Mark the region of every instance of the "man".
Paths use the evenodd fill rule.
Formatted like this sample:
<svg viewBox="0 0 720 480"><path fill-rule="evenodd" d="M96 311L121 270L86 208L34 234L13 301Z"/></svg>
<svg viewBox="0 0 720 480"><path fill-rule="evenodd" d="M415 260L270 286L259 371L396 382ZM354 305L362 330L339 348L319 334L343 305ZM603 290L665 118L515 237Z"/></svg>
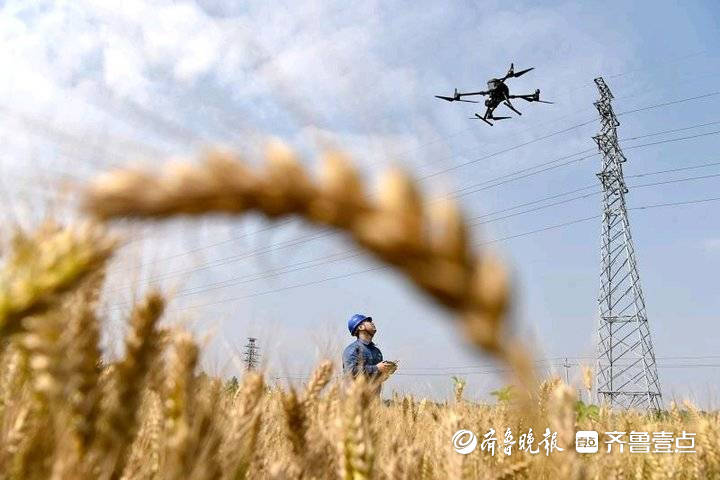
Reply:
<svg viewBox="0 0 720 480"><path fill-rule="evenodd" d="M372 341L377 330L371 317L360 314L354 314L348 322L348 329L351 335L358 339L346 347L343 353L343 370L347 375L356 376L362 373L372 379L376 379L381 382L386 380L396 369L395 363L383 361L382 353Z"/></svg>

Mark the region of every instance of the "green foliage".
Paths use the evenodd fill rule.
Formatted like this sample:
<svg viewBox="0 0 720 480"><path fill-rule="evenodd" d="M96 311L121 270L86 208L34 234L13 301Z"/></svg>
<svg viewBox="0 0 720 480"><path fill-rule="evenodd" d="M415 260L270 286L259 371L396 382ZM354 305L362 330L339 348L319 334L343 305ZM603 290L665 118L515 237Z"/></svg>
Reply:
<svg viewBox="0 0 720 480"><path fill-rule="evenodd" d="M600 410L598 406L593 404L585 404L581 399L576 402L575 408L577 416L577 421L580 422L589 419L595 421L599 419Z"/></svg>
<svg viewBox="0 0 720 480"><path fill-rule="evenodd" d="M231 394L235 394L239 388L239 381L237 377L233 376L231 379L226 382L225 387L226 392L230 393Z"/></svg>
<svg viewBox="0 0 720 480"><path fill-rule="evenodd" d="M502 404L509 403L511 400L513 395L512 393L513 385L509 385L496 390L489 393L496 397L498 403Z"/></svg>
<svg viewBox="0 0 720 480"><path fill-rule="evenodd" d="M451 378L456 388L461 386L463 388L466 384L467 380L464 378L456 376L452 376Z"/></svg>

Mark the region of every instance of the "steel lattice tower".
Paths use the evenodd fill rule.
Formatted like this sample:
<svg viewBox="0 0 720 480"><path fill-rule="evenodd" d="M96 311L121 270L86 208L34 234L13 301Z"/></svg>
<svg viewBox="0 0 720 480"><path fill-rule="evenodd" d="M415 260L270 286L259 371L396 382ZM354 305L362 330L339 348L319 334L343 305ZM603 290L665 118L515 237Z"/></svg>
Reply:
<svg viewBox="0 0 720 480"><path fill-rule="evenodd" d="M613 407L660 410L661 396L656 364L630 229L625 200L625 196L628 192L624 179L622 165L626 160L619 146L616 129L619 124L611 104L613 96L602 77L594 79L601 97L594 103L601 117L601 132L594 138L602 155L602 171L597 174L603 188L602 255L601 288L599 298L599 314L596 379L598 398Z"/></svg>
<svg viewBox="0 0 720 480"><path fill-rule="evenodd" d="M248 343L245 347L245 363L247 371L254 370L257 366L260 354L258 352L259 348L256 343L255 343L257 339L252 337L248 337Z"/></svg>

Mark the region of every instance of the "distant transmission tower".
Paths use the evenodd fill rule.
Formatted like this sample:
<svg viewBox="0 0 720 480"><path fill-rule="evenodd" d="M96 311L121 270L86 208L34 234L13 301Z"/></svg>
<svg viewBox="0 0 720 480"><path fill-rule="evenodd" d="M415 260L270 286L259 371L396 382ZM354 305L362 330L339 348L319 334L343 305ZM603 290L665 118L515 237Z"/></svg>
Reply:
<svg viewBox="0 0 720 480"><path fill-rule="evenodd" d="M637 266L626 208L625 195L628 191L623 176L622 163L626 161L618 143L616 128L619 124L611 105L613 97L603 78L599 77L594 80L599 90L600 99L594 103L601 117L601 129L599 134L593 138L603 156L601 172L597 174L603 189L603 217L601 253L602 257L601 288L599 298L600 317L598 326L597 363L597 396L612 407L660 410L661 396L655 358Z"/></svg>
<svg viewBox="0 0 720 480"><path fill-rule="evenodd" d="M252 337L248 337L248 343L245 347L245 351L244 358L247 371L254 370L257 366L260 356L258 352L259 348L255 343L257 339Z"/></svg>

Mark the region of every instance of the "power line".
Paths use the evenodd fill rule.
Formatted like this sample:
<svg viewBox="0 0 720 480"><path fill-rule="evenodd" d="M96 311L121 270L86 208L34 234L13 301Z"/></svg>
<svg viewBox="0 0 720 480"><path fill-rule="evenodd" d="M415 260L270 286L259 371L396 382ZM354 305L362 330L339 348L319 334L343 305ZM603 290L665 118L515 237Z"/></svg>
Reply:
<svg viewBox="0 0 720 480"><path fill-rule="evenodd" d="M300 271L354 258L362 257L366 253L355 250L341 252L328 256L295 263L269 272L263 272L256 274L233 278L222 281L204 285L177 293L174 297L188 296L228 287L235 286L281 276Z"/></svg>
<svg viewBox="0 0 720 480"><path fill-rule="evenodd" d="M513 372L511 369L501 369L499 368L494 370L488 370L464 372L452 372L452 371L441 373L417 373L397 372L393 375L408 376L450 376L454 374L459 375L489 375ZM658 364L657 369L676 368L720 368L720 364L698 364L676 365L662 365ZM564 364L552 365L552 366L557 368L564 367ZM574 366L572 364L567 366Z"/></svg>
<svg viewBox="0 0 720 480"><path fill-rule="evenodd" d="M517 145L501 150L492 153L479 158L448 167L430 174L419 177L419 180L424 180L462 167L467 166L492 157L503 154L517 149L560 134L565 133L574 129L596 122L597 118L594 118L589 120L561 130L556 131L551 133Z"/></svg>
<svg viewBox="0 0 720 480"><path fill-rule="evenodd" d="M150 263L152 264L185 255L186 254L232 242L236 240L236 238L233 238L226 240L190 250L190 251L172 255L173 256L166 257L161 260L157 260ZM292 218L287 220L279 222L279 223L266 227L258 231L257 233L288 224L292 222ZM516 148L541 140L542 138L506 149L505 151L510 151ZM308 241L318 238L322 238L314 234L309 236ZM554 132L556 133L543 137L544 139L562 132ZM494 152L496 153L489 155L494 156L505 152ZM430 178L429 177L420 177L419 180ZM243 237L254 233L250 232L249 234L245 234L240 237ZM140 266L143 267L149 264L145 264ZM593 120L587 123L591 123ZM591 149L585 151L591 151ZM569 155L574 156L575 154Z"/></svg>
<svg viewBox="0 0 720 480"><path fill-rule="evenodd" d="M475 128L473 125L468 127L440 137L398 154L398 156L404 156L411 152L427 146L447 139L458 135ZM574 112L571 114L561 116L534 126L529 129L533 130L540 126L555 122L564 118L578 114L595 108L591 106ZM702 76L695 74L680 80L682 84L695 80L709 76L717 76L716 72L710 75ZM671 61L663 62L661 66L666 67L679 61L699 55L697 52ZM644 88L641 92L633 94L616 97L617 100L632 98L642 93L645 93L649 90ZM594 86L594 82L588 82L587 84L564 91L571 92L583 88ZM609 78L620 77L632 72L632 71L621 73ZM454 155L442 159L454 158ZM638 68L633 71L638 71ZM654 88L649 89L654 91Z"/></svg>
<svg viewBox="0 0 720 480"><path fill-rule="evenodd" d="M387 269L391 267L384 265L378 266L312 281L287 286L246 295L237 297L233 297L217 301L197 305L193 305L175 309L177 311L212 306L234 301L257 297L303 287L315 285L329 281L343 279L362 274ZM599 215L583 218L527 232L480 243L475 246L485 245L529 235L595 219L600 218L600 214ZM675 206L680 206L697 203L701 203L720 200L720 196L714 198L702 199L687 201L652 205L630 208L628 210Z"/></svg>
<svg viewBox="0 0 720 480"><path fill-rule="evenodd" d="M585 222L590 220L597 219L601 218L601 215L595 215L578 219L553 225L530 231L499 238L485 242L480 245L487 245L495 243L523 237L534 234L565 227L576 224Z"/></svg>
<svg viewBox="0 0 720 480"><path fill-rule="evenodd" d="M696 96L660 103L648 106L624 111L616 114L616 116L620 116L632 113L635 113L677 104L682 103L689 101L701 99L710 97L720 95L720 91L716 91Z"/></svg>
<svg viewBox="0 0 720 480"><path fill-rule="evenodd" d="M525 142L471 161L466 163L469 164L516 149L573 129L594 122L595 118L586 122ZM720 94L720 92L713 92L703 95L676 100L660 104L656 104L620 113L619 115L637 112L709 97ZM563 166L578 162L599 154L595 153L594 154L567 162L563 164L527 175L508 180L503 182L480 189L458 194L456 196L464 196L482 190L507 183L539 173ZM520 172L527 171L544 165L548 165L565 158L568 158L578 154L588 152L595 149L587 149L543 164L521 170ZM232 242L237 239L233 238L190 250L193 252ZM293 220L289 219L259 230L264 231L269 229L288 224ZM180 253L163 259L141 265L140 268L171 258L176 258L186 253ZM648 144L632 146L627 148L637 148L660 144L664 142L657 142ZM696 138L703 135L669 140L665 142L677 141L692 138ZM444 171L439 171L428 176L420 177L419 180L425 179L436 175ZM515 175L511 173L489 181L491 181ZM458 190L460 192L468 188L473 188L473 186L468 186ZM677 131L695 127L685 127L684 129L675 129ZM450 169L454 169L464 165L450 167ZM250 232L243 235L243 237L254 233ZM659 134L659 132L646 135L647 136ZM708 135L718 133L711 131ZM486 181L480 183L480 185L490 182ZM311 236L308 241L316 239ZM702 124L698 126L703 126L706 124Z"/></svg>
<svg viewBox="0 0 720 480"><path fill-rule="evenodd" d="M175 297L194 295L214 290L279 276L306 269L363 256L364 252L345 251L334 255L344 255L339 258L320 258L303 262L279 269L273 272L266 272L248 277L231 279L178 293ZM600 215L595 215L530 231L508 236L485 242L478 245L486 245L509 240L568 226L600 218ZM326 281L345 278L359 274L389 268L385 266L381 266L368 269L306 283L282 288L259 294L251 294L245 297L240 297L234 300L248 298L278 291L321 283ZM627 210L644 209L649 209L661 207L686 205L720 200L720 197L680 202L650 205L631 208ZM319 262L314 264L301 267L298 265L312 262ZM298 267L290 270L286 270L291 267Z"/></svg>
<svg viewBox="0 0 720 480"><path fill-rule="evenodd" d="M595 184L591 184L580 188L552 195L535 200L519 204L499 210L481 215L475 218L481 218L491 216L495 214L502 213L526 206L557 198L589 189L598 186ZM691 166L641 173L642 174L626 175L626 178L635 178L689 170L714 166L719 166L720 162L712 162ZM663 184L665 182L657 182L659 183L640 185L642 184L633 185L633 187L640 187ZM692 179L698 178L707 178L705 177L692 177Z"/></svg>
<svg viewBox="0 0 720 480"><path fill-rule="evenodd" d="M559 201L533 208L487 220L470 222L469 226L482 225L487 224L525 214L568 203L581 199L589 198L599 194L602 192L593 192Z"/></svg>
<svg viewBox="0 0 720 480"><path fill-rule="evenodd" d="M560 157L556 159L512 172L501 176L472 185L467 186L456 190L456 193L463 192L470 189L510 177L533 170L537 168L543 167L554 164L560 161L577 155L581 155L590 152L594 152L595 148L591 148L582 151ZM720 121L706 123L693 125L691 126L667 130L621 139L622 141L635 140L667 133L672 133L716 124L720 123ZM593 154L569 161L558 166L563 166L578 162L599 155L597 152ZM543 170L524 176L517 178L525 178L533 175L537 173L541 173L551 169L543 169ZM463 193L456 196L463 196L480 190L474 190L471 192ZM515 180L510 180L506 182L497 183L501 185ZM641 145L644 146L649 146L654 144Z"/></svg>
<svg viewBox="0 0 720 480"><path fill-rule="evenodd" d="M494 156L511 151L516 149L551 137L593 123L597 121L597 117L593 117L592 119L572 126L514 146L503 150L498 151L482 157L472 160L437 171L431 174L420 177L421 180L433 177L465 166L470 165ZM624 115L677 104L710 97L720 95L720 91L695 96L651 105L630 110L625 111L617 114L617 116Z"/></svg>
<svg viewBox="0 0 720 480"><path fill-rule="evenodd" d="M319 234L314 233L288 240L279 244L273 244L253 251L222 258L201 266L193 268L169 272L148 279L149 282L161 280L174 277L180 275L190 274L195 272L226 265L230 263L277 250L302 244L308 241L329 237L337 233L331 230L327 230Z"/></svg>
<svg viewBox="0 0 720 480"><path fill-rule="evenodd" d="M646 134L641 135L633 137L629 137L621 138L620 141L624 141L633 140L670 133L676 133L674 132L684 131L696 128L720 124L720 121L712 121L714 122L709 122L693 125L686 127L672 129Z"/></svg>
<svg viewBox="0 0 720 480"><path fill-rule="evenodd" d="M593 153L559 164L548 166L537 171L514 177L495 183L457 194L454 196L459 197L468 195L493 188L522 179L530 177L547 171L577 163L598 156L600 153ZM641 148L680 141L693 139L707 136L720 134L720 130L696 135L681 137L654 142L622 147L627 150ZM557 159L537 166L549 165L556 162ZM463 188L472 188L470 187Z"/></svg>
<svg viewBox="0 0 720 480"><path fill-rule="evenodd" d="M150 282L172 277L178 275L188 274L220 266L257 255L270 252L280 248L284 248L335 235L336 231L328 230L319 234L310 234L284 242L279 245L272 245L255 251L222 258L205 265L198 267L170 272L156 276L148 280ZM575 159L520 176L511 178L473 190L463 192L456 196L463 196L492 188L553 169L572 164L599 155L595 153ZM711 132L648 143L630 146L624 148L629 149L651 146L719 134L720 130ZM585 198L594 194L587 194L577 198ZM691 127L684 127L673 131L685 130ZM209 247L205 246L194 249L196 251ZM540 165L544 165L555 162L555 160ZM176 254L173 259L184 254ZM562 201L557 204L567 203L569 201ZM515 213L507 217L515 216ZM288 219L287 223L293 220ZM273 228L270 226L265 229ZM567 158L567 156L559 158Z"/></svg>
<svg viewBox="0 0 720 480"><path fill-rule="evenodd" d="M425 371L448 370L479 369L496 368L496 365L490 364L469 364L471 365L451 366L444 366L440 367L434 366L426 366L411 368L409 367L403 370L420 370ZM596 358L594 355L566 355L568 356L548 357L533 360L533 363L547 363L558 362L565 359L576 360L588 359L592 360ZM720 359L720 355L689 355L685 356L656 356L655 360L697 360ZM580 366L580 363L573 363L574 366ZM556 363L551 366L557 366Z"/></svg>
<svg viewBox="0 0 720 480"><path fill-rule="evenodd" d="M471 129L473 127L468 127L468 128L458 131L452 134L448 135L443 138L440 138L428 143L428 144L435 143L440 140L452 137ZM566 115L557 118L549 122L544 123L530 128L527 130L533 130L539 126L556 121L560 119L565 118L573 115ZM636 96L639 94L632 94L619 97L617 97L618 100L623 99L631 98ZM593 107L588 107L578 111L574 112L574 114L581 113L587 110L593 110ZM452 155L440 158L440 160L444 160L453 158L457 156L457 153ZM594 86L594 83L589 83L588 86ZM697 77L693 75L692 79L696 79ZM644 108L637 111L642 111L647 108ZM714 73L711 76L718 75ZM642 93L646 92L648 90L644 90ZM674 101L679 103L681 101ZM421 146L427 145L426 143ZM630 113L629 111L624 113ZM494 156L491 153L490 156ZM408 152L403 152L404 154Z"/></svg>
<svg viewBox="0 0 720 480"><path fill-rule="evenodd" d="M355 249L351 249L318 258L298 262L273 271L237 277L197 287L177 293L175 297L194 295L222 288L244 284L259 280L271 278L307 269L363 256L364 252ZM532 212L596 195L602 192L598 191L553 203L488 220L471 222L469 225L485 224ZM704 179L720 177L720 174L712 174L644 184L630 185L634 188L648 187ZM557 196L575 192L570 191L524 204L538 203ZM474 218L479 219L500 212L494 212ZM642 175L649 176L656 172L649 172ZM636 208L656 208L650 206ZM587 218L597 218L593 216ZM711 201L716 199L704 200Z"/></svg>
<svg viewBox="0 0 720 480"><path fill-rule="evenodd" d="M656 67L648 67L636 68L619 73L608 75L607 78L617 78L641 71L644 72L649 69L667 66L665 59L655 61ZM708 48L691 54L685 54L679 57L668 60L668 62L673 64L687 59L692 58L703 55L709 52ZM594 86L594 83L588 83L587 86Z"/></svg>
<svg viewBox="0 0 720 480"><path fill-rule="evenodd" d="M602 191L597 191L582 195L530 209L517 212L488 220L471 222L470 225L474 225L485 224L540 210L582 199L588 198L602 193ZM638 188L663 185L698 180L720 177L720 173L718 174L714 174L676 179L636 185L631 185L628 187Z"/></svg>
<svg viewBox="0 0 720 480"><path fill-rule="evenodd" d="M720 197L715 197L711 198L677 202L648 205L636 207L628 208L628 210L642 210L663 207L676 206L680 206L694 204L705 203L720 200Z"/></svg>
<svg viewBox="0 0 720 480"><path fill-rule="evenodd" d="M720 162L713 162L711 163L707 163L696 165L684 167L679 167L677 168L658 171L636 174L630 175L626 175L626 178L636 178L640 177L660 174L667 173L671 173L681 171L690 170L694 169L720 165Z"/></svg>
<svg viewBox="0 0 720 480"><path fill-rule="evenodd" d="M504 237L486 242L480 245L485 245L522 237L550 230L561 228L579 223L585 222L593 219L597 219L601 218L601 215L594 215L554 225L531 231L505 237ZM715 201L720 200L720 197L715 197L711 198L681 202L677 202L628 208L628 210L641 210L661 207L678 206Z"/></svg>

